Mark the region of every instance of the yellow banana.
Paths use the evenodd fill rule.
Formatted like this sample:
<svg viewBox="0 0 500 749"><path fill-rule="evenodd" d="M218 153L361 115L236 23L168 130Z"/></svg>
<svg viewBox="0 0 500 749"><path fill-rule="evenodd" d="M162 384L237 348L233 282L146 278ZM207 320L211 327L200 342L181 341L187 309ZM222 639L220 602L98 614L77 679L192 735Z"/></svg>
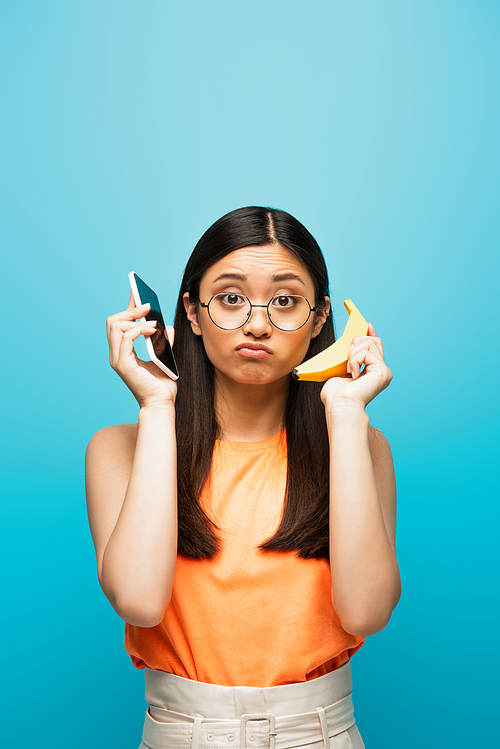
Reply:
<svg viewBox="0 0 500 749"><path fill-rule="evenodd" d="M299 381L311 381L322 382L334 377L345 377L347 373L347 366L348 352L354 336L366 336L368 332L368 324L350 299L345 299L344 305L349 313L349 317L343 335L330 346L315 356L303 363L293 370L292 376Z"/></svg>

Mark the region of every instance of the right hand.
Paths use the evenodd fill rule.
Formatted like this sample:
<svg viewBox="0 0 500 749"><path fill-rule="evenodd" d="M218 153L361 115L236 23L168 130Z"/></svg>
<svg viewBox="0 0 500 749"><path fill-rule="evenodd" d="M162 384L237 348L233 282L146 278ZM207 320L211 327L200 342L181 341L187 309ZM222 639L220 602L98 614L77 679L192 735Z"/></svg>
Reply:
<svg viewBox="0 0 500 749"><path fill-rule="evenodd" d="M139 317L144 317L149 309L149 304L144 307L136 307L131 291L128 309L108 317L106 321L110 356L110 364L131 391L138 402L141 408L152 405L174 405L177 391L177 384L153 362L140 360L135 353L133 341L141 335L148 336L155 332L156 324L136 321ZM172 346L174 339L174 328L170 326L165 328L165 334Z"/></svg>

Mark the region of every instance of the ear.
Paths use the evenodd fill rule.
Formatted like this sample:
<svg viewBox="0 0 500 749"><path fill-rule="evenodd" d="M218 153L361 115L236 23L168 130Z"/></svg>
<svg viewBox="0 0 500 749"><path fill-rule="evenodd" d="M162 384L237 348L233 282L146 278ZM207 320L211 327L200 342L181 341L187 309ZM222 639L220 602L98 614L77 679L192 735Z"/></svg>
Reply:
<svg viewBox="0 0 500 749"><path fill-rule="evenodd" d="M325 308L319 308L316 313L316 318L312 334L312 338L316 337L321 331L330 313L330 301L329 297L325 297Z"/></svg>
<svg viewBox="0 0 500 749"><path fill-rule="evenodd" d="M188 320L190 321L192 330L195 335L201 336L202 332L198 320L198 308L196 303L190 302L189 296L189 292L186 292L183 296L183 300Z"/></svg>

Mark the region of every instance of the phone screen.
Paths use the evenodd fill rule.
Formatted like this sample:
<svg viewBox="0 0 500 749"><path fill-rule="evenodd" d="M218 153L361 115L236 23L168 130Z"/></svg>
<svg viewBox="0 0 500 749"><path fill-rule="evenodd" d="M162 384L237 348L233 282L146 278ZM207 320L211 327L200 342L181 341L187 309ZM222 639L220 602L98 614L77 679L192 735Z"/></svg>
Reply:
<svg viewBox="0 0 500 749"><path fill-rule="evenodd" d="M158 298L155 292L134 272L135 279L142 304L150 302L150 309L145 316L146 320L157 320L156 330L149 338L156 356L174 375L178 376L178 371L170 344L165 335L165 325Z"/></svg>

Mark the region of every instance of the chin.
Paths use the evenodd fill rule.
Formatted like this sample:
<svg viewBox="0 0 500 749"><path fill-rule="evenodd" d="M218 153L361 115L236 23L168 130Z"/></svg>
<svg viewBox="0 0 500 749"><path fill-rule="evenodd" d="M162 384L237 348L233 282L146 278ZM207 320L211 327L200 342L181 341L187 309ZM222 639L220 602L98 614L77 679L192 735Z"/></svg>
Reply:
<svg viewBox="0 0 500 749"><path fill-rule="evenodd" d="M267 371L252 364L248 364L234 375L233 376L229 375L233 380L242 384L255 385L266 385L277 381L287 376L290 376L291 372L274 372L267 370Z"/></svg>
<svg viewBox="0 0 500 749"><path fill-rule="evenodd" d="M267 376L262 373L241 373L231 379L242 384L257 385L262 384L266 384L274 380L268 376Z"/></svg>

